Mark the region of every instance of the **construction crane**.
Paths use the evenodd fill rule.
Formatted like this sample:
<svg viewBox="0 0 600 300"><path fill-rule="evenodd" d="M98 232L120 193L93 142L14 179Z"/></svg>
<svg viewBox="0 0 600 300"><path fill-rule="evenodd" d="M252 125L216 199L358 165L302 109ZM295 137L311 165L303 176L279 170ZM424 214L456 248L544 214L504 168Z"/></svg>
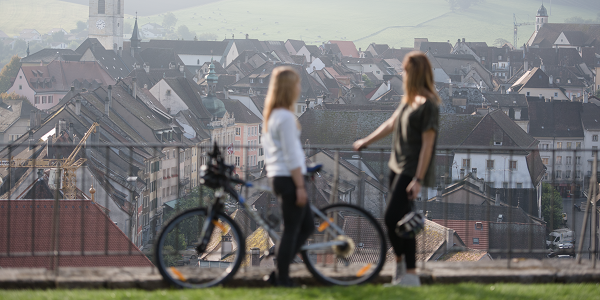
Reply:
<svg viewBox="0 0 600 300"><path fill-rule="evenodd" d="M514 35L514 42L513 47L516 49L518 49L518 28L519 26L530 25L535 25L535 23L529 22L517 23L516 16L513 12Z"/></svg>
<svg viewBox="0 0 600 300"><path fill-rule="evenodd" d="M39 168L55 168L63 171L63 180L62 189L66 200L67 199L76 199L76 176L75 171L87 160L83 158L76 159L84 144L91 134L96 132L96 128L100 125L95 122L90 127L73 151L66 159L23 159L11 158L11 166L16 167Z"/></svg>

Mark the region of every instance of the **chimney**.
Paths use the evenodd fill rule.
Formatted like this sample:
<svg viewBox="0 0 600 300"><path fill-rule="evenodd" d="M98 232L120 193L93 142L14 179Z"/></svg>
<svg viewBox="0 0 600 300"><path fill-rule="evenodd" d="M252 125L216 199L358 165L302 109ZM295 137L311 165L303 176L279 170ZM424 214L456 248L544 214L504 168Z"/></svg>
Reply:
<svg viewBox="0 0 600 300"><path fill-rule="evenodd" d="M58 137L60 137L62 132L67 130L67 125L66 120L62 119L58 121L58 131L56 133Z"/></svg>
<svg viewBox="0 0 600 300"><path fill-rule="evenodd" d="M132 92L132 96L135 100L137 96L137 80L135 76L132 80L133 85Z"/></svg>
<svg viewBox="0 0 600 300"><path fill-rule="evenodd" d="M552 85L553 83L553 75L550 75L549 78L549 84Z"/></svg>
<svg viewBox="0 0 600 300"><path fill-rule="evenodd" d="M260 266L260 249L258 248L251 248L251 265L254 266Z"/></svg>
<svg viewBox="0 0 600 300"><path fill-rule="evenodd" d="M466 39L465 41L465 38L462 38L462 42L465 43Z"/></svg>
<svg viewBox="0 0 600 300"><path fill-rule="evenodd" d="M108 88L108 105L111 106L112 98L113 100L112 95L112 85L109 85Z"/></svg>
<svg viewBox="0 0 600 300"><path fill-rule="evenodd" d="M144 84L144 89L148 89L148 85L146 84Z"/></svg>
<svg viewBox="0 0 600 300"><path fill-rule="evenodd" d="M33 150L34 146L34 144L33 133L31 129L29 132L29 140L28 138L29 144L29 150Z"/></svg>
<svg viewBox="0 0 600 300"><path fill-rule="evenodd" d="M109 99L107 96L105 99L105 115L108 116L109 116L110 108L110 104Z"/></svg>
<svg viewBox="0 0 600 300"><path fill-rule="evenodd" d="M30 113L30 124L29 126L31 130L35 129L37 127L36 120L37 111L31 110Z"/></svg>
<svg viewBox="0 0 600 300"><path fill-rule="evenodd" d="M249 34L246 34L245 37L247 39L249 39Z"/></svg>
<svg viewBox="0 0 600 300"><path fill-rule="evenodd" d="M501 202L500 195L500 191L501 190L497 189L496 190L495 205L498 206L500 206L500 200Z"/></svg>
<svg viewBox="0 0 600 300"><path fill-rule="evenodd" d="M454 230L452 229L448 229L446 232L446 251L450 251L454 245Z"/></svg>
<svg viewBox="0 0 600 300"><path fill-rule="evenodd" d="M227 235L221 237L222 241L221 246L221 255L222 257L228 254L233 250L232 245L232 237Z"/></svg>
<svg viewBox="0 0 600 300"><path fill-rule="evenodd" d="M442 202L443 198L443 190L441 186L438 186L437 190L436 199L437 202Z"/></svg>
<svg viewBox="0 0 600 300"><path fill-rule="evenodd" d="M74 86L71 86L70 89L71 92L74 92L75 88Z"/></svg>
<svg viewBox="0 0 600 300"><path fill-rule="evenodd" d="M73 126L73 122L69 122L69 128L68 133L71 138L73 138L74 132Z"/></svg>
<svg viewBox="0 0 600 300"><path fill-rule="evenodd" d="M449 95L451 99L453 96L453 87L451 79L447 80L449 81Z"/></svg>
<svg viewBox="0 0 600 300"><path fill-rule="evenodd" d="M75 114L78 116L80 116L81 112L81 100L79 97L75 99Z"/></svg>
<svg viewBox="0 0 600 300"><path fill-rule="evenodd" d="M523 69L525 72L529 70L528 66L528 62L526 59L524 62L524 69Z"/></svg>

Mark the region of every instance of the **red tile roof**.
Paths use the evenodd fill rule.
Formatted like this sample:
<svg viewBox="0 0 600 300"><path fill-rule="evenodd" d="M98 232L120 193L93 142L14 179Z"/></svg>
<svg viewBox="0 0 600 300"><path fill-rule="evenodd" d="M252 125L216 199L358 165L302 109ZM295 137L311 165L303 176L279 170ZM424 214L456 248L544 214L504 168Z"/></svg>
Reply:
<svg viewBox="0 0 600 300"><path fill-rule="evenodd" d="M58 263L60 267L87 267L110 266L118 267L133 266L152 266L152 264L115 224L104 214L102 208L90 201L82 200L60 200L59 213L58 247L59 253L64 253L59 258ZM52 226L55 200L1 200L0 206L0 267L51 268L52 257L46 255L52 251ZM104 255L108 251L117 251L122 253L111 255ZM7 253L20 256L5 257ZM85 255L79 254L83 251Z"/></svg>
<svg viewBox="0 0 600 300"><path fill-rule="evenodd" d="M355 45L352 41L338 41L330 40L332 41L328 41L332 44L337 44L343 56L346 56L355 58L359 58L359 54L357 49Z"/></svg>

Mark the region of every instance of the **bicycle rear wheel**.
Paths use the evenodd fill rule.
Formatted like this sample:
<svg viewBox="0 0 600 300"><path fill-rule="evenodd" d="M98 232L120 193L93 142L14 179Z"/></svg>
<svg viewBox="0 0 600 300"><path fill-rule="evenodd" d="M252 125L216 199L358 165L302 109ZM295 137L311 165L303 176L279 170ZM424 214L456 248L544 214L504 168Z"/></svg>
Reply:
<svg viewBox="0 0 600 300"><path fill-rule="evenodd" d="M315 215L316 230L309 239L309 244L323 243L342 240L346 246L332 246L302 251L303 260L310 272L324 283L339 285L354 285L368 282L378 275L384 265L386 256L386 242L383 231L374 217L360 207L348 204L334 204L321 209L328 219L342 229L343 235L332 234L328 229L328 222Z"/></svg>
<svg viewBox="0 0 600 300"><path fill-rule="evenodd" d="M212 221L213 229L208 243L200 253L197 248L200 242L200 236L207 217L207 210L203 208L197 208L180 213L164 226L155 244L155 257L156 265L164 279L177 287L190 288L205 288L223 283L232 277L238 269L244 258L245 248L245 242L238 226L229 216L222 212L217 212L217 219Z"/></svg>

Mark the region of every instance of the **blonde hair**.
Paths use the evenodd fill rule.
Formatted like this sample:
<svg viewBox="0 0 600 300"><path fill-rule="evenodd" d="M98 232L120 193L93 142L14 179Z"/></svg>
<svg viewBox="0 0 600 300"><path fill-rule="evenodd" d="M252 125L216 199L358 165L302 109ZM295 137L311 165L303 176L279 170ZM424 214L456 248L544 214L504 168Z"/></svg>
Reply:
<svg viewBox="0 0 600 300"><path fill-rule="evenodd" d="M404 97L402 98L402 102L410 105L414 101L416 96L423 96L433 101L437 105L439 105L441 101L435 88L433 72L431 64L425 53L418 51L412 51L406 55L403 61L404 75L403 73L404 91Z"/></svg>
<svg viewBox="0 0 600 300"><path fill-rule="evenodd" d="M263 126L263 131L264 133L268 132L268 126L267 126L269 118L273 109L280 108L284 108L293 111L293 106L297 99L300 92L297 88L297 85L300 81L300 77L296 71L296 70L291 67L285 66L281 66L274 69L271 74L271 78L263 112L264 121Z"/></svg>

